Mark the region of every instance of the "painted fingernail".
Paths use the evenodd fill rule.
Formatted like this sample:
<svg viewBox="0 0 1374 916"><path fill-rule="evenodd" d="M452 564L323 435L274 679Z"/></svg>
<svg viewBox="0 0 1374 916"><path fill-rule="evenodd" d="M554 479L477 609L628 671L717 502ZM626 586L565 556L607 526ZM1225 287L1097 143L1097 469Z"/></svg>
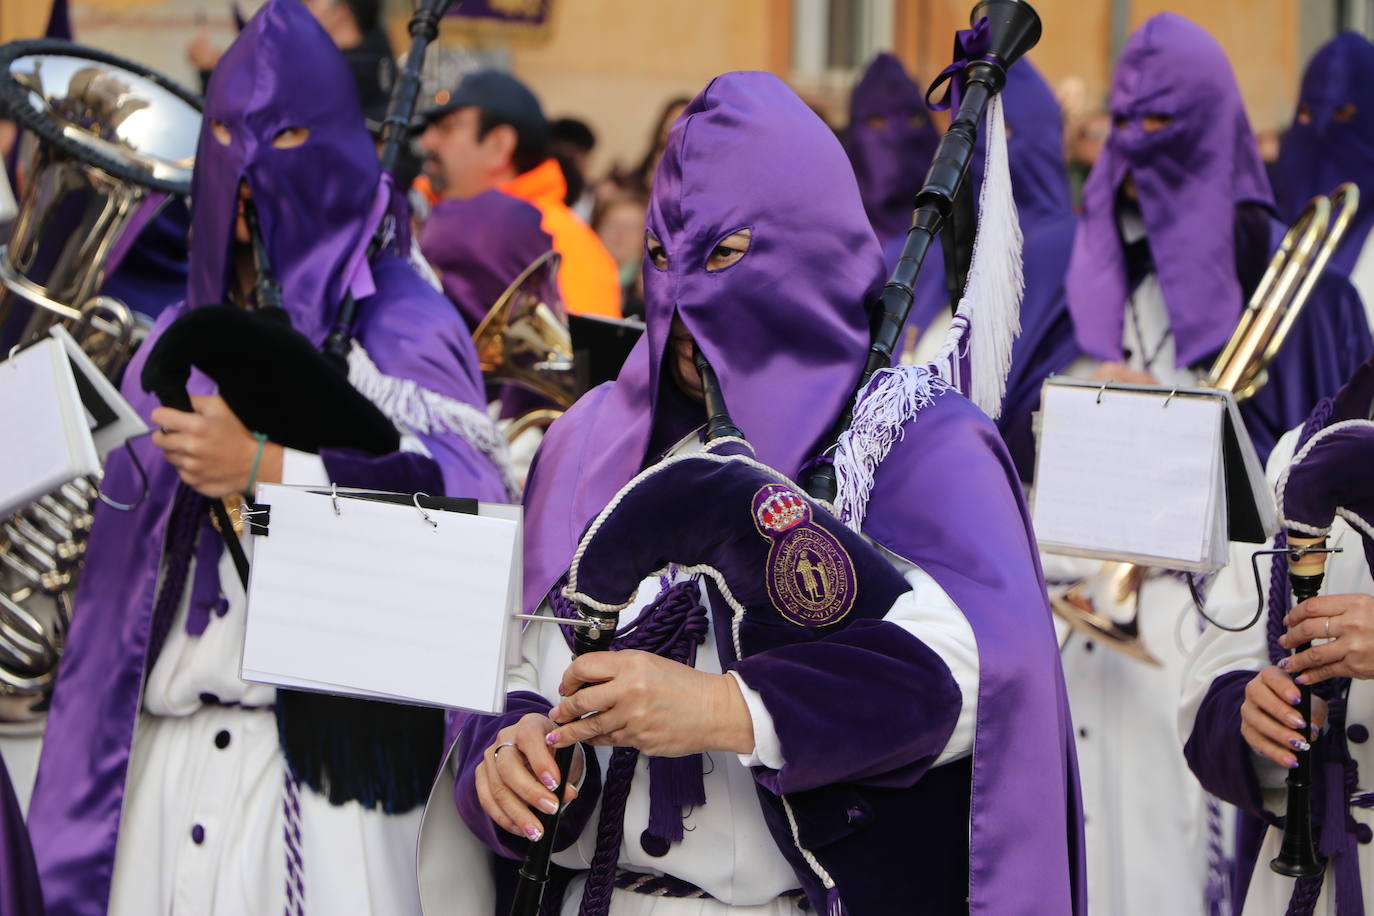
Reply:
<svg viewBox="0 0 1374 916"><path fill-rule="evenodd" d="M529 826L525 828L525 833L528 838L533 841L538 841L542 835L542 831L536 826Z"/></svg>
<svg viewBox="0 0 1374 916"><path fill-rule="evenodd" d="M1289 658L1282 658L1278 663L1278 668L1285 669L1289 666L1290 660Z"/></svg>
<svg viewBox="0 0 1374 916"><path fill-rule="evenodd" d="M1310 750L1310 744L1307 742L1300 739L1292 739L1288 742L1290 746L1299 751L1306 751Z"/></svg>
<svg viewBox="0 0 1374 916"><path fill-rule="evenodd" d="M556 789L557 785L556 781L549 773L543 773L540 777L542 784L551 791ZM1299 720L1298 727L1302 724Z"/></svg>
<svg viewBox="0 0 1374 916"><path fill-rule="evenodd" d="M1285 766L1290 769L1295 769L1298 765L1297 759L1290 758L1285 762Z"/></svg>
<svg viewBox="0 0 1374 916"><path fill-rule="evenodd" d="M1294 680L1300 685L1307 685L1310 681L1310 677L1306 674L1301 675Z"/></svg>
<svg viewBox="0 0 1374 916"><path fill-rule="evenodd" d="M541 799L538 803L538 807L546 813L548 814L552 814L556 812L558 808L557 803L551 799Z"/></svg>
<svg viewBox="0 0 1374 916"><path fill-rule="evenodd" d="M1293 694L1288 699L1291 705L1300 705L1301 701L1301 696L1297 694Z"/></svg>
<svg viewBox="0 0 1374 916"><path fill-rule="evenodd" d="M546 743L550 746L557 745L560 735L557 730L546 735Z"/></svg>
<svg viewBox="0 0 1374 916"><path fill-rule="evenodd" d="M1305 724L1303 720L1300 716L1292 716L1289 720L1290 726L1296 729L1301 729Z"/></svg>

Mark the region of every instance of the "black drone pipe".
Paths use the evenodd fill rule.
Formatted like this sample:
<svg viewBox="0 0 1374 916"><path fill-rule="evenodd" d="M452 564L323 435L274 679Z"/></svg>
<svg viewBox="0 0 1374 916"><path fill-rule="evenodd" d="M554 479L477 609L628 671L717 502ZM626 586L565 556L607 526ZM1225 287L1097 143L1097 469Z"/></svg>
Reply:
<svg viewBox="0 0 1374 916"><path fill-rule="evenodd" d="M934 242L953 212L957 196L973 156L978 126L992 97L1004 88L1007 69L1037 43L1042 32L1039 17L1026 0L981 0L970 14L971 25L986 17L990 45L984 55L968 62L962 70L963 87L958 111L940 142L916 201L915 213L898 261L883 291L874 317L870 351L857 390L862 390L874 373L893 364L893 356L913 304L915 280ZM821 462L808 480L805 488L815 498L832 503L838 489L833 463ZM843 412L828 438L828 454L852 420L852 405Z"/></svg>

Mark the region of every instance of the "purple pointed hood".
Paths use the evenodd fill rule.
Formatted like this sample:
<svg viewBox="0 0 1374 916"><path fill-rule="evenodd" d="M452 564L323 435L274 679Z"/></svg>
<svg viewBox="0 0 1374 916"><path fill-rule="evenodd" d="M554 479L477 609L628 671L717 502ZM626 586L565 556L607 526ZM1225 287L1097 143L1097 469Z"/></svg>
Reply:
<svg viewBox="0 0 1374 916"><path fill-rule="evenodd" d="M188 304L193 307L223 302L227 290L239 182L248 182L272 265L283 290L283 303L296 329L318 344L323 340L343 298L351 290L359 300L375 291L365 257L367 245L389 202L373 142L366 129L353 81L340 52L299 0L270 0L251 19L217 65L208 88L192 190L192 245L189 265ZM296 148L276 149L272 142L285 129L307 127L309 137ZM222 144L211 128L215 120L227 127L231 142ZM264 58L276 61L274 67L261 67Z"/></svg>
<svg viewBox="0 0 1374 916"><path fill-rule="evenodd" d="M552 248L552 239L541 228L541 213L531 205L493 189L470 199L446 199L436 203L419 235L421 250L425 257L439 273L447 296L458 308L470 330L474 330L508 286L533 262Z"/></svg>
<svg viewBox="0 0 1374 916"><path fill-rule="evenodd" d="M1309 64L1303 78L1297 116L1285 136L1279 158L1280 190L1280 211L1285 220L1292 221L1313 196L1330 193L1341 182L1354 181L1363 195L1356 222L1343 245L1333 256L1333 265L1344 273L1352 268L1366 237L1374 209L1374 43L1355 32L1343 32L1321 47Z"/></svg>
<svg viewBox="0 0 1374 916"><path fill-rule="evenodd" d="M853 89L850 102L850 124L845 133L845 146L853 166L865 209L876 233L884 240L902 234L909 228L915 197L921 186L939 141L939 133L931 122L920 90L894 55L883 53L876 56Z"/></svg>
<svg viewBox="0 0 1374 916"><path fill-rule="evenodd" d="M540 465L555 463L569 478L549 481L527 493L525 603L536 605L566 568L581 529L633 475L659 456L647 454L655 425L671 441L705 421L701 407L675 396L663 374L663 358L674 313L679 313L720 378L726 403L764 462L791 476L798 474L854 390L869 342L865 304L883 282L881 255L842 149L826 127L780 79L767 73L739 72L716 77L682 114L671 133L653 185L647 225L667 250L668 268L660 270L645 261L644 282L647 331L626 362L616 382L590 393L555 427L530 473L533 481ZM723 238L745 227L753 233L749 251L736 263L715 273L705 270L707 256ZM580 451L593 442L581 460L548 457L565 449ZM576 441L566 441L556 430L581 427Z"/></svg>
<svg viewBox="0 0 1374 916"><path fill-rule="evenodd" d="M1110 103L1115 126L1083 189L1083 218L1076 236L1067 279L1068 300L1078 341L1085 353L1104 360L1121 360L1122 327L1129 290L1123 246L1115 215L1117 193L1128 174L1133 176L1154 262L1175 339L1178 367L1193 365L1221 348L1232 330L1244 303L1236 269L1234 230L1236 205L1250 203L1273 208L1271 191L1229 62L1218 43L1202 28L1176 14L1162 13L1147 20L1126 43L1114 74ZM1145 116L1165 116L1171 122L1154 132L1146 132L1141 121Z"/></svg>

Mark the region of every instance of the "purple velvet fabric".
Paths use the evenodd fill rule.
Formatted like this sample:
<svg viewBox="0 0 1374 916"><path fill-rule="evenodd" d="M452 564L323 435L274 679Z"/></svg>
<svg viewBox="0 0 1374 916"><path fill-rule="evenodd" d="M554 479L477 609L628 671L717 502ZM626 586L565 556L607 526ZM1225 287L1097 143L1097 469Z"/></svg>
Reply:
<svg viewBox="0 0 1374 916"><path fill-rule="evenodd" d="M420 251L440 275L446 295L458 308L469 328L474 331L507 287L534 261L552 248L552 239L540 228L541 216L537 208L493 189L468 200L446 199L436 204L419 234Z"/></svg>
<svg viewBox="0 0 1374 916"><path fill-rule="evenodd" d="M1271 192L1231 68L1219 44L1200 27L1174 13L1161 13L1144 22L1125 45L1114 73L1110 105L1116 124L1083 189L1083 212L1066 278L1068 302L1080 348L1101 360L1120 360L1125 304L1130 293L1123 247L1116 221L1116 195L1129 174L1133 178L1175 340L1178 367L1190 366L1220 350L1233 328L1244 302L1235 267L1235 207L1246 202L1272 207ZM1142 120L1152 115L1172 119L1159 130L1147 133Z"/></svg>
<svg viewBox="0 0 1374 916"><path fill-rule="evenodd" d="M358 152L374 155L360 115L341 122L320 123L340 104L356 107L355 90L333 44L296 0L269 0L226 54L211 85L206 109L236 130L235 150L203 155L207 145L219 145L206 131L197 164L195 225L200 227L191 266L192 305L219 302L224 291L224 259L214 254L227 243L240 167L255 193L271 258L284 279L285 305L294 325L319 339L347 290L326 267L351 270L354 291L374 291L360 300L355 335L380 372L471 405L484 404L479 370L469 334L452 306L420 278L403 258L385 250L367 264L364 255L382 188L374 162L365 168ZM31 808L32 837L49 914L100 914L106 910L125 781L149 647L160 566L194 543L164 543L178 477L146 436L131 442L149 482L139 508L125 514L98 506L49 721ZM506 494L498 472L483 455L456 434L438 430L417 436L431 456L369 455L327 450L322 456L328 476L341 485L435 492L503 502ZM190 306L166 309L127 371L123 394L146 420L157 403L137 382L156 337ZM117 500L135 502L142 487L127 451L117 450L106 465L103 489ZM269 141L278 129L299 124L311 125L311 138L296 150L255 147L242 129L249 124ZM193 372L188 393L211 394L209 379ZM267 106L272 87L290 86L295 95L282 95ZM251 166L236 156L257 149ZM366 189L345 187L350 181L366 181ZM311 186L320 188L321 199L308 198ZM346 199L360 209L343 210ZM300 163L281 158L301 154Z"/></svg>
<svg viewBox="0 0 1374 916"><path fill-rule="evenodd" d="M921 92L898 59L890 53L880 53L870 63L850 95L850 123L844 134L845 147L852 163L864 206L875 232L883 242L904 236L910 224L914 202L938 146L939 134L930 119Z"/></svg>
<svg viewBox="0 0 1374 916"><path fill-rule="evenodd" d="M851 395L869 342L864 306L881 282L881 258L843 154L814 115L772 75L740 72L715 79L674 126L655 184L648 225L667 248L668 268L645 267L648 329L615 382L591 391L551 428L531 470L526 496L525 591L527 608L537 604L566 570L581 531L625 483L704 419L699 408L674 395L660 368L672 315L678 313L721 378L724 399L764 463L792 477L815 456L822 436ZM931 573L969 619L979 642L981 680L971 824L931 825L933 832L971 842L969 887L974 907L1001 914L1083 912L1081 822L1074 751L1058 653L1026 512L1011 463L992 423L965 399L946 394L920 414L878 470L864 533ZM839 897L886 898L889 913L902 893L915 894L922 878L907 864L891 873L864 867L865 857L898 847L898 833L847 822L844 805L859 789L842 783L792 797L799 821L830 826L808 836L837 839L829 854L843 876ZM706 256L719 239L744 226L752 229L751 250L737 263L717 273L704 270ZM914 815L923 780L909 790L892 790L882 805ZM864 689L864 680L849 668L834 673L849 693ZM824 188L827 193L796 195L797 187Z"/></svg>
<svg viewBox="0 0 1374 916"><path fill-rule="evenodd" d="M1344 32L1331 39L1316 52L1304 73L1299 100L1299 113L1283 138L1278 164L1280 213L1291 222L1313 196L1330 193L1340 183L1354 180L1363 195L1356 220L1330 262L1332 270L1347 275L1358 257L1374 219L1374 43L1355 32ZM1345 106L1355 106L1352 118L1347 108L1339 121L1335 114Z"/></svg>
<svg viewBox="0 0 1374 916"><path fill-rule="evenodd" d="M0 916L43 916L43 901L29 836L2 757L0 757Z"/></svg>
<svg viewBox="0 0 1374 916"><path fill-rule="evenodd" d="M1356 425L1324 430L1300 459L1290 466L1282 492L1281 519L1286 524L1298 523L1322 529L1329 528L1338 510L1343 509L1368 523L1374 519L1374 488L1371 484L1370 470L1374 467L1374 423L1355 421Z"/></svg>
<svg viewBox="0 0 1374 916"><path fill-rule="evenodd" d="M374 290L364 258L366 246L390 202L371 137L366 131L355 85L342 56L304 5L288 0L269 0L247 25L216 66L208 90L192 185L193 211L188 303L197 306L223 302L228 288L231 246L241 180L248 184L282 292L283 303L296 329L318 344L322 342L347 291L362 299ZM283 130L308 128L308 138L296 148L278 149L272 143ZM228 129L228 145L215 138L214 121Z"/></svg>

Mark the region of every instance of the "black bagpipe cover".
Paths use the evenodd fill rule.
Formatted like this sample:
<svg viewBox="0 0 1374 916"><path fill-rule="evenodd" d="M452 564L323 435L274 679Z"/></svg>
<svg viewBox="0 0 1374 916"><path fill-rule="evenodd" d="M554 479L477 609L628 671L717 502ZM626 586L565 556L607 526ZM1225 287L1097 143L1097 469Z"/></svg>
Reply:
<svg viewBox="0 0 1374 916"><path fill-rule="evenodd" d="M168 406L190 409L185 389L193 367L215 380L219 393L245 426L284 446L312 453L327 447L353 449L379 455L399 449L400 436L395 426L375 405L353 387L340 367L291 326L284 310L246 310L224 305L193 308L172 323L154 344L141 373L141 386Z"/></svg>

